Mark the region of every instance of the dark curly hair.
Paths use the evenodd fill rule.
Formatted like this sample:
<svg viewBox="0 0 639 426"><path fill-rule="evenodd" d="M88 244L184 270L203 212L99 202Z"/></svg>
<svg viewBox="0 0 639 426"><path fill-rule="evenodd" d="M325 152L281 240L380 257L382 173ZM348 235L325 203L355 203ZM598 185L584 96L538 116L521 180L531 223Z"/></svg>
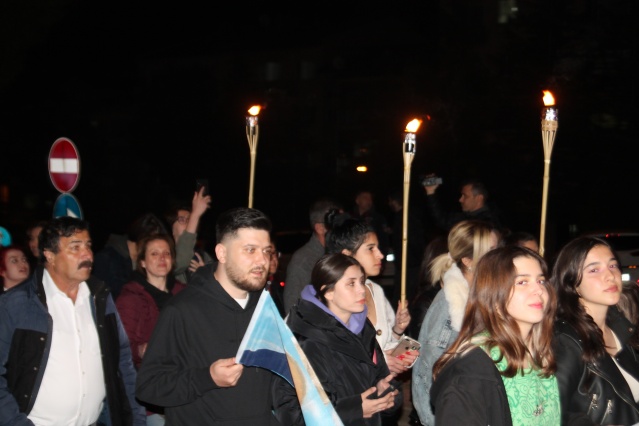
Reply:
<svg viewBox="0 0 639 426"><path fill-rule="evenodd" d="M361 219L354 219L347 213L342 213L335 209L328 211L326 218L326 223L328 230L326 237L326 253L340 253L345 249L354 254L361 246L365 242L367 234L375 232L374 228L367 222Z"/></svg>

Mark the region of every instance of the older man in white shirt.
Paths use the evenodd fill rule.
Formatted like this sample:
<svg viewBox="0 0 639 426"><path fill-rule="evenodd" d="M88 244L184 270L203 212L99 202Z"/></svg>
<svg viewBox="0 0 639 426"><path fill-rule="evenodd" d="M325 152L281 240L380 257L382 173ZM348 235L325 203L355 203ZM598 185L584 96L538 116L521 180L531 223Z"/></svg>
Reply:
<svg viewBox="0 0 639 426"><path fill-rule="evenodd" d="M109 291L103 283L90 277L93 255L87 223L75 218L64 217L51 220L40 233L39 244L44 267L40 266L28 280L0 298L0 425L71 425L76 426L99 425L144 425L146 421L145 410L136 402L134 393L135 375L128 341Z"/></svg>

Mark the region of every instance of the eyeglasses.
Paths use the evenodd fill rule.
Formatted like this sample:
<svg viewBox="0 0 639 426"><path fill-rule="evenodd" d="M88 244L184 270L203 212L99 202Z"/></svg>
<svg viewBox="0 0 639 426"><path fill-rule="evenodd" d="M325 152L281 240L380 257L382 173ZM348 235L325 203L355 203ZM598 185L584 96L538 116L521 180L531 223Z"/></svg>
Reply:
<svg viewBox="0 0 639 426"><path fill-rule="evenodd" d="M188 224L190 217L182 216L178 216L176 220L181 224Z"/></svg>

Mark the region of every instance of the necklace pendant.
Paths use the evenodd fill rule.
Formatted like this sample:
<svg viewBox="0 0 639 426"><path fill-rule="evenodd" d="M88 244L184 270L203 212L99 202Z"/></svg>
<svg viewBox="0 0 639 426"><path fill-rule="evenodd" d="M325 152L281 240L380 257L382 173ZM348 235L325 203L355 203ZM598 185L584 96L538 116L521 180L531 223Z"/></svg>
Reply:
<svg viewBox="0 0 639 426"><path fill-rule="evenodd" d="M536 417L542 415L544 411L543 405L542 404L538 404L536 408L533 412L533 415Z"/></svg>

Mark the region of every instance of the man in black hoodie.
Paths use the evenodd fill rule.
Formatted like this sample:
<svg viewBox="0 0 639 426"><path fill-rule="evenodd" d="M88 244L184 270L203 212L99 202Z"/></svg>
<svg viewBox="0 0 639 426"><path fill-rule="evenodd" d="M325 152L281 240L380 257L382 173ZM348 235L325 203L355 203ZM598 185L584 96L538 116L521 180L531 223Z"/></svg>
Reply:
<svg viewBox="0 0 639 426"><path fill-rule="evenodd" d="M273 410L280 405L278 401L296 401L295 390L280 377L266 369L242 366L234 359L266 282L273 247L270 240L271 222L262 212L249 208L236 208L221 214L216 225L217 244L214 250L219 263L201 267L195 272L186 288L173 298L163 309L139 369L135 395L142 401L165 407L166 423L177 425L201 425L224 424L239 426L261 425L266 426L303 424L303 420L283 418L282 410Z"/></svg>

